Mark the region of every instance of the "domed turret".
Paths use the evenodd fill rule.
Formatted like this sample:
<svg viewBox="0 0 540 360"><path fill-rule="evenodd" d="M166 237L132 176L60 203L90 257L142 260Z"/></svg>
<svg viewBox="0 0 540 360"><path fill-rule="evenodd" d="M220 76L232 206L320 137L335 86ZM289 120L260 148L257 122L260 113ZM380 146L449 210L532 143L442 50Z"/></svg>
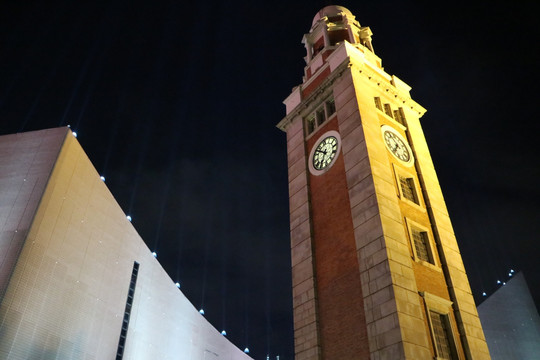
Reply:
<svg viewBox="0 0 540 360"><path fill-rule="evenodd" d="M353 14L347 9L346 8L341 6L331 5L332 6L327 6L319 11L314 17L312 23L312 28L314 27L317 22L323 18L330 18L330 19L338 17L343 15L344 14L349 17L354 18Z"/></svg>
<svg viewBox="0 0 540 360"><path fill-rule="evenodd" d="M333 5L325 7L316 13L313 19L311 28L308 34L305 34L302 41L306 47L307 55L305 59L306 63L312 69L306 73L306 79L311 76L313 68L309 65L313 62L317 63L316 68L318 68L334 50L338 46L345 41L356 46L362 51L367 50L373 53L373 48L371 42L372 31L367 27L361 27L358 21L355 20L355 17L347 8L340 6Z"/></svg>

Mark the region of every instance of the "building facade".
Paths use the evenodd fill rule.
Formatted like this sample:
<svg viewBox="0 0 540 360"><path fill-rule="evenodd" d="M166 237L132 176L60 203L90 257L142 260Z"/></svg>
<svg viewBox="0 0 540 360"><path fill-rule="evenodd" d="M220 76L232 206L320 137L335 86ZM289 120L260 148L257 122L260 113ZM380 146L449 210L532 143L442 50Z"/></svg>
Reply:
<svg viewBox="0 0 540 360"><path fill-rule="evenodd" d="M295 344L296 359L489 359L489 353L450 220L419 120L426 110L411 99L409 86L397 77L384 72L381 59L374 53L371 28L361 26L350 11L340 6L327 6L316 14L310 30L302 39L307 53L304 80L285 100L286 116L277 126L287 134Z"/></svg>
<svg viewBox="0 0 540 360"><path fill-rule="evenodd" d="M204 360L213 359L246 360L250 358L218 332L193 306L172 281L140 237L104 183L68 127L0 136L0 358L12 360L27 359L149 359L189 359Z"/></svg>

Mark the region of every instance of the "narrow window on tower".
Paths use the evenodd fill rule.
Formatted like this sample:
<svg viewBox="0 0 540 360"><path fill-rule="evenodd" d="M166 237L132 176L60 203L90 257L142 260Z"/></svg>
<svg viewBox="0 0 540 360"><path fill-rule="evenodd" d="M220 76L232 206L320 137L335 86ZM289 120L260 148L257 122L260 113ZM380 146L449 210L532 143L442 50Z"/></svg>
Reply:
<svg viewBox="0 0 540 360"><path fill-rule="evenodd" d="M406 199L416 204L419 204L418 198L415 185L414 179L411 177L407 177L400 174L398 175L399 179L400 192L402 196L402 198Z"/></svg>
<svg viewBox="0 0 540 360"><path fill-rule="evenodd" d="M325 44L324 43L324 39L325 38L321 37L313 44L313 57L315 57L320 51L324 49Z"/></svg>
<svg viewBox="0 0 540 360"><path fill-rule="evenodd" d="M400 107L396 110L393 110L391 105L388 103L383 104L380 97L374 97L374 99L375 107L389 117L397 122L401 125L406 126L406 120L404 111L402 107Z"/></svg>
<svg viewBox="0 0 540 360"><path fill-rule="evenodd" d="M380 97L375 97L374 99L375 105L378 110L383 111L382 103Z"/></svg>
<svg viewBox="0 0 540 360"><path fill-rule="evenodd" d="M394 172L397 190L397 194L400 199L410 205L415 206L419 206L422 211L425 211L423 204L421 193L418 182L413 174L394 164L393 168Z"/></svg>
<svg viewBox="0 0 540 360"><path fill-rule="evenodd" d="M436 359L453 360L457 360L458 358L455 338L450 319L450 311L452 302L426 292L421 293L424 298L432 340Z"/></svg>
<svg viewBox="0 0 540 360"><path fill-rule="evenodd" d="M316 110L316 114L317 126L319 126L323 124L326 119L324 106L320 108Z"/></svg>
<svg viewBox="0 0 540 360"><path fill-rule="evenodd" d="M315 116L312 115L306 119L306 128L307 134L311 134L315 129Z"/></svg>
<svg viewBox="0 0 540 360"><path fill-rule="evenodd" d="M416 228L411 228L411 235L413 239L414 246L416 258L423 261L433 264L433 260L430 251L429 241L427 232L420 230Z"/></svg>
<svg viewBox="0 0 540 360"><path fill-rule="evenodd" d="M393 118L393 115L392 110L390 104L384 104L384 110L386 114L387 115L392 118Z"/></svg>
<svg viewBox="0 0 540 360"><path fill-rule="evenodd" d="M398 110L395 110L393 111L394 117L395 120L402 125L406 126L406 122L404 113L403 108L399 107Z"/></svg>
<svg viewBox="0 0 540 360"><path fill-rule="evenodd" d="M336 111L334 100L331 96L330 98L326 99L323 103L316 108L314 112L309 115L305 120L305 127L306 135L309 135L314 132L330 118Z"/></svg>
<svg viewBox="0 0 540 360"><path fill-rule="evenodd" d="M405 218L408 230L411 246L413 258L417 261L427 266L437 266L436 258L436 254L434 248L428 229L419 224L416 223L408 218ZM439 269L438 266L434 268Z"/></svg>
<svg viewBox="0 0 540 360"><path fill-rule="evenodd" d="M450 339L451 339L450 324L449 325L448 315L444 314L440 314L430 309L430 316L432 327L433 334L435 341L437 352L437 358L442 359L455 359L454 354L452 350Z"/></svg>
<svg viewBox="0 0 540 360"><path fill-rule="evenodd" d="M338 15L334 16L329 16L328 19L329 22L334 22L332 23L340 22L344 19L343 18L341 15Z"/></svg>
<svg viewBox="0 0 540 360"><path fill-rule="evenodd" d="M335 106L335 102L333 98L330 99L326 101L326 110L327 118L328 118L335 113L336 109Z"/></svg>
<svg viewBox="0 0 540 360"><path fill-rule="evenodd" d="M329 31L328 34L330 42L330 45L333 46L345 40L349 40L349 34L348 29L336 29L338 30Z"/></svg>

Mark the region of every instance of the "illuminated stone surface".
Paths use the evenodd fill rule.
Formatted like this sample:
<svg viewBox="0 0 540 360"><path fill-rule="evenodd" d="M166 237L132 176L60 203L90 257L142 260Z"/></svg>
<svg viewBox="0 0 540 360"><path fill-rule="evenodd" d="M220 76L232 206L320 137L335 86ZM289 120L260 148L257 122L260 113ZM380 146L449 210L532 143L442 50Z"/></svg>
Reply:
<svg viewBox="0 0 540 360"><path fill-rule="evenodd" d="M429 310L442 314L442 321L450 330L450 348L456 358L489 359L489 354L445 204L419 120L426 110L410 98L409 85L382 70L382 60L374 53L371 29L361 26L346 8L329 5L317 13L310 30L303 39L307 54L303 80L284 101L287 115L277 126L287 133L294 319L296 359L430 359L446 356L435 345ZM329 132L338 133L341 149L332 163L321 173L309 168L309 156ZM390 128L403 145L400 149L391 148L392 143L385 143L382 130ZM417 196L405 199L401 183L407 183ZM425 241L421 247L415 246L412 233ZM405 159L414 161L400 161L404 149L413 153ZM425 253L419 258L416 247ZM410 180L400 182L400 177Z"/></svg>

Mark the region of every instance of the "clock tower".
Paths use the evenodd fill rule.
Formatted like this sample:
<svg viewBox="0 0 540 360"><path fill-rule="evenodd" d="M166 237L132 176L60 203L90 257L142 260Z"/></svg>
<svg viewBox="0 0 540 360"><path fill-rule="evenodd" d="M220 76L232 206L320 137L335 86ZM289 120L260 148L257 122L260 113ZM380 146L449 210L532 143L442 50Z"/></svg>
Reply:
<svg viewBox="0 0 540 360"><path fill-rule="evenodd" d="M411 99L409 86L398 78L385 72L373 48L371 28L361 26L350 11L340 6L327 6L316 14L309 32L302 39L307 51L304 79L285 100L286 116L277 126L287 133L295 343L296 360L313 359L490 359L488 350L447 210L419 120L426 110Z"/></svg>

